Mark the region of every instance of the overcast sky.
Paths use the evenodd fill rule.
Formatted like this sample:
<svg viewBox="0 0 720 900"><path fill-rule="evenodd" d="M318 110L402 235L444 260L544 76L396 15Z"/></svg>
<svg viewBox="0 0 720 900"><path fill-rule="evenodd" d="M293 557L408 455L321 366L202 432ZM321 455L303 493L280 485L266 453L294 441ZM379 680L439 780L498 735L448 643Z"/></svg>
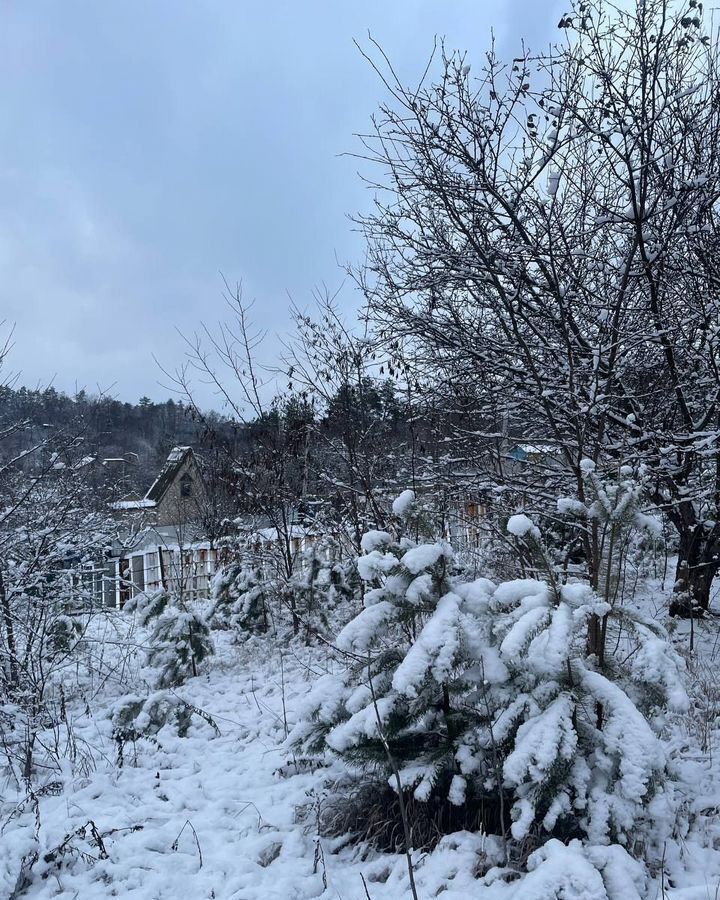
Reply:
<svg viewBox="0 0 720 900"><path fill-rule="evenodd" d="M494 27L501 54L512 56L524 35L535 48L553 39L564 4L549 0L301 0L286 3L232 0L124 0L120 2L19 1L0 3L0 284L2 317L17 327L10 365L30 387L53 380L58 390L103 389L124 400L167 398L152 353L171 369L181 361L182 345L174 329L192 332L200 323L222 317L221 272L231 281L242 279L246 298L255 298L258 323L275 331L287 328L288 294L301 306L310 304L312 288L322 283L336 289L343 279L335 260L358 261L364 249L346 216L367 206L369 198L356 174L357 162L339 154L358 149L353 134L364 129L383 95L382 86L352 44L372 31L408 82L420 76L436 34L479 61ZM349 285L343 300L350 309L355 299Z"/></svg>

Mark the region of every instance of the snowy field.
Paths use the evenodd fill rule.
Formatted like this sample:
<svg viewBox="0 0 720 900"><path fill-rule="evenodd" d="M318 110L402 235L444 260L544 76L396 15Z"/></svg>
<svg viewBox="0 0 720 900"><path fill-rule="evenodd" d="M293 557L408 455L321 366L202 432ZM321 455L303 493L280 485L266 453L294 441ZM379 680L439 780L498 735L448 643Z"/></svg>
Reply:
<svg viewBox="0 0 720 900"><path fill-rule="evenodd" d="M332 842L318 841L313 811L299 818L297 809L312 804L321 779L311 772L297 771L283 743L299 700L305 695L317 671L311 649L288 646L269 655L263 645L240 650L216 634L220 646L208 672L178 689L176 693L211 716L221 733L197 716L187 736L181 739L169 725L157 735L157 744L142 740L126 750L123 768L117 766L110 719L114 696L109 682L92 715L84 714L81 699L71 721L77 738L93 758L85 761L93 770L81 775L69 766L63 777L63 792L41 797L40 858L56 849L70 834L73 851L65 854L60 868L52 862L35 864L33 883L22 896L37 898L63 897L202 898L364 898L363 875L372 898L404 896L408 888L405 857L375 854L365 859L360 847L336 852ZM472 875L484 839L464 833L446 841L446 847L418 863L418 878L425 896L435 896L443 885L453 885L452 897L467 896L474 884ZM1 845L0 896L9 897L17 880L20 857L33 850L34 815L20 810L4 828ZM101 860L88 829L83 840L77 833L91 821L103 835L106 858ZM10 784L3 785L3 821L14 803Z"/></svg>
<svg viewBox="0 0 720 900"><path fill-rule="evenodd" d="M138 648L128 658L106 642L92 679L83 676L80 667L67 675L67 733L46 734L42 740L71 743L62 772L49 770L37 791L37 813L9 779L2 783L2 835L0 839L0 897L55 898L216 898L220 900L314 898L393 900L410 896L405 856L376 853L318 836L315 809L328 783L342 774L337 762L316 771L295 762L284 743L299 706L317 677L329 669L325 648L255 639L243 647L232 643L228 632L215 632L217 652L205 672L174 692L213 721L194 715L186 737L167 725L153 738L126 743L120 768L110 715L119 698L132 691L147 695L151 673L142 668L143 653L139 633L128 635ZM713 900L720 895L720 846L717 715L720 711L720 691L715 682L720 653L720 623L712 618L694 627L698 653L690 662L690 686L695 709L671 727L672 757L688 797L691 826L666 848L665 870L648 880L639 867L601 847L590 864L580 847L549 843L530 860L531 872L523 877L493 864L494 839L464 832L443 839L433 853L414 855L418 896L451 900L476 896L496 900L597 900L652 897L680 900ZM106 640L129 628L127 616L103 625ZM38 852L26 884L18 881L21 859ZM687 623L674 635L677 647L688 648Z"/></svg>

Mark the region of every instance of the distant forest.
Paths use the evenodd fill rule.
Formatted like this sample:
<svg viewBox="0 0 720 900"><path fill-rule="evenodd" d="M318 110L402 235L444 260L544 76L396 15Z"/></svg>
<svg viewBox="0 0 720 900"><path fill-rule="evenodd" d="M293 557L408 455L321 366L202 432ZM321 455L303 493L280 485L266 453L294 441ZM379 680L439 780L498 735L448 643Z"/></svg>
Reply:
<svg viewBox="0 0 720 900"><path fill-rule="evenodd" d="M298 395L278 400L258 417L242 423L212 411L208 414L177 398L158 403L145 396L132 403L80 391L72 397L51 387L40 390L0 385L0 463L31 473L58 466L83 467L86 479L98 493L97 500L145 494L174 446L193 446L219 503L229 490L235 506L240 495L259 498L285 491L292 496L328 496L350 480L363 495L378 488L380 482L393 481L403 468L408 446L415 443L416 464L431 450L433 429L416 422L409 428L413 410L405 408L392 382L366 379L358 386L345 385L328 397L319 411Z"/></svg>
<svg viewBox="0 0 720 900"><path fill-rule="evenodd" d="M0 426L13 431L2 442L3 462L16 457L31 447L42 444L55 433L78 435L74 456L91 457L97 461L116 460L115 467L122 467L124 481L128 491L144 492L156 475L173 445L190 445L200 448L208 443L208 420L212 422L214 434L223 433L225 438L232 438L233 428L232 423L211 412L204 423L199 423L189 407L177 399L156 403L144 395L136 404L106 397L90 396L83 390L72 397L51 387L40 390L2 386L0 390ZM25 464L28 469L38 464L38 459L31 455Z"/></svg>

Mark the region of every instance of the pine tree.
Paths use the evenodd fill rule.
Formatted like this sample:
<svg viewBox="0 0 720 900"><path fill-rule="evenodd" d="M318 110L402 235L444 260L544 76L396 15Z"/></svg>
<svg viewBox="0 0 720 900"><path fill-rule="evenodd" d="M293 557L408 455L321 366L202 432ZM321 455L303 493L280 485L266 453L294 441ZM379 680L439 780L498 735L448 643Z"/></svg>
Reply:
<svg viewBox="0 0 720 900"><path fill-rule="evenodd" d="M673 817L672 783L668 781L665 751L654 728L664 710L684 708L683 665L660 626L615 608L585 583L559 584L550 568L547 581L523 579L496 585L485 577L469 582L452 573L452 552L444 543L420 544L376 530L365 535L357 569L369 586L363 611L341 631L336 643L350 660L342 676L330 675L321 678L291 738L304 752L331 752L361 771L373 769L392 782L386 741L404 788L419 802L441 799L455 806L477 803L497 807L497 828L514 839L583 836L595 844L653 842L652 819ZM548 560L538 528L521 513L508 520L509 533ZM588 625L596 620L618 648L617 657L588 655ZM625 493L618 491L615 508L619 515ZM626 524L638 520L625 505Z"/></svg>
<svg viewBox="0 0 720 900"><path fill-rule="evenodd" d="M302 559L300 568L289 580L285 586L285 608L292 609L305 630L306 639L311 639L314 633L327 634L335 624L343 625L357 612L362 594L362 581L358 574L355 561L335 562L325 558L313 547Z"/></svg>
<svg viewBox="0 0 720 900"><path fill-rule="evenodd" d="M369 588L364 597L365 608L340 632L336 644L352 660L339 685L333 675L321 680L305 723L295 730L295 739L303 748L317 751L326 746L359 766L379 767L384 772L388 764L383 738L389 741L404 786L414 789L416 799L427 799L439 781L457 797L461 791L459 780L454 778L453 752L458 734L464 729L467 714L456 701L464 693L461 686L468 659L462 631L460 597L450 591L449 573L454 555L448 543L415 544L412 540L382 531L370 531L362 539L364 554L357 560L358 573ZM405 505L395 504L406 525L411 515L411 498L404 494Z"/></svg>
<svg viewBox="0 0 720 900"><path fill-rule="evenodd" d="M208 618L209 625L213 628L231 629L237 632L238 637L267 632L270 624L270 613L267 595L269 586L258 566L242 563L234 563L216 573L211 588L212 608Z"/></svg>
<svg viewBox="0 0 720 900"><path fill-rule="evenodd" d="M198 668L203 661L215 652L209 629L204 620L163 587L149 594L140 594L125 607L131 611L135 610L139 624L150 629L147 663L157 669L157 687L162 688L181 684L190 677L198 674Z"/></svg>

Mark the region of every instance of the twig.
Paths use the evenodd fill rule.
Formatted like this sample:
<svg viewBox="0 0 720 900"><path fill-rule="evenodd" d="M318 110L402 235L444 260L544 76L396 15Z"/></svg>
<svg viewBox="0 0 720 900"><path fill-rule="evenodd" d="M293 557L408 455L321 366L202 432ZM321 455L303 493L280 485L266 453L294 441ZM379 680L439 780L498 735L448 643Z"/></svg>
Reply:
<svg viewBox="0 0 720 900"><path fill-rule="evenodd" d="M365 893L367 900L372 900L371 896L370 896L366 881L364 876L362 872L361 871L360 875L363 885Z"/></svg>
<svg viewBox="0 0 720 900"><path fill-rule="evenodd" d="M203 864L203 856L196 830L189 819L186 820L179 833L173 842L170 848L174 851L177 851L180 837L187 826L189 826L193 834L198 851L199 857L199 868L202 868Z"/></svg>
<svg viewBox="0 0 720 900"><path fill-rule="evenodd" d="M288 727L286 705L284 670L284 661L282 652L280 652L281 689L282 703L283 717L284 735L286 741L289 733Z"/></svg>
<svg viewBox="0 0 720 900"><path fill-rule="evenodd" d="M402 783L399 770L392 754L384 731L373 684L370 660L368 655L368 678L378 729L378 733L396 782L405 842L405 850L410 886L413 900L419 900L414 879L414 869L412 860L411 847L412 836L407 814L403 791Z"/></svg>

